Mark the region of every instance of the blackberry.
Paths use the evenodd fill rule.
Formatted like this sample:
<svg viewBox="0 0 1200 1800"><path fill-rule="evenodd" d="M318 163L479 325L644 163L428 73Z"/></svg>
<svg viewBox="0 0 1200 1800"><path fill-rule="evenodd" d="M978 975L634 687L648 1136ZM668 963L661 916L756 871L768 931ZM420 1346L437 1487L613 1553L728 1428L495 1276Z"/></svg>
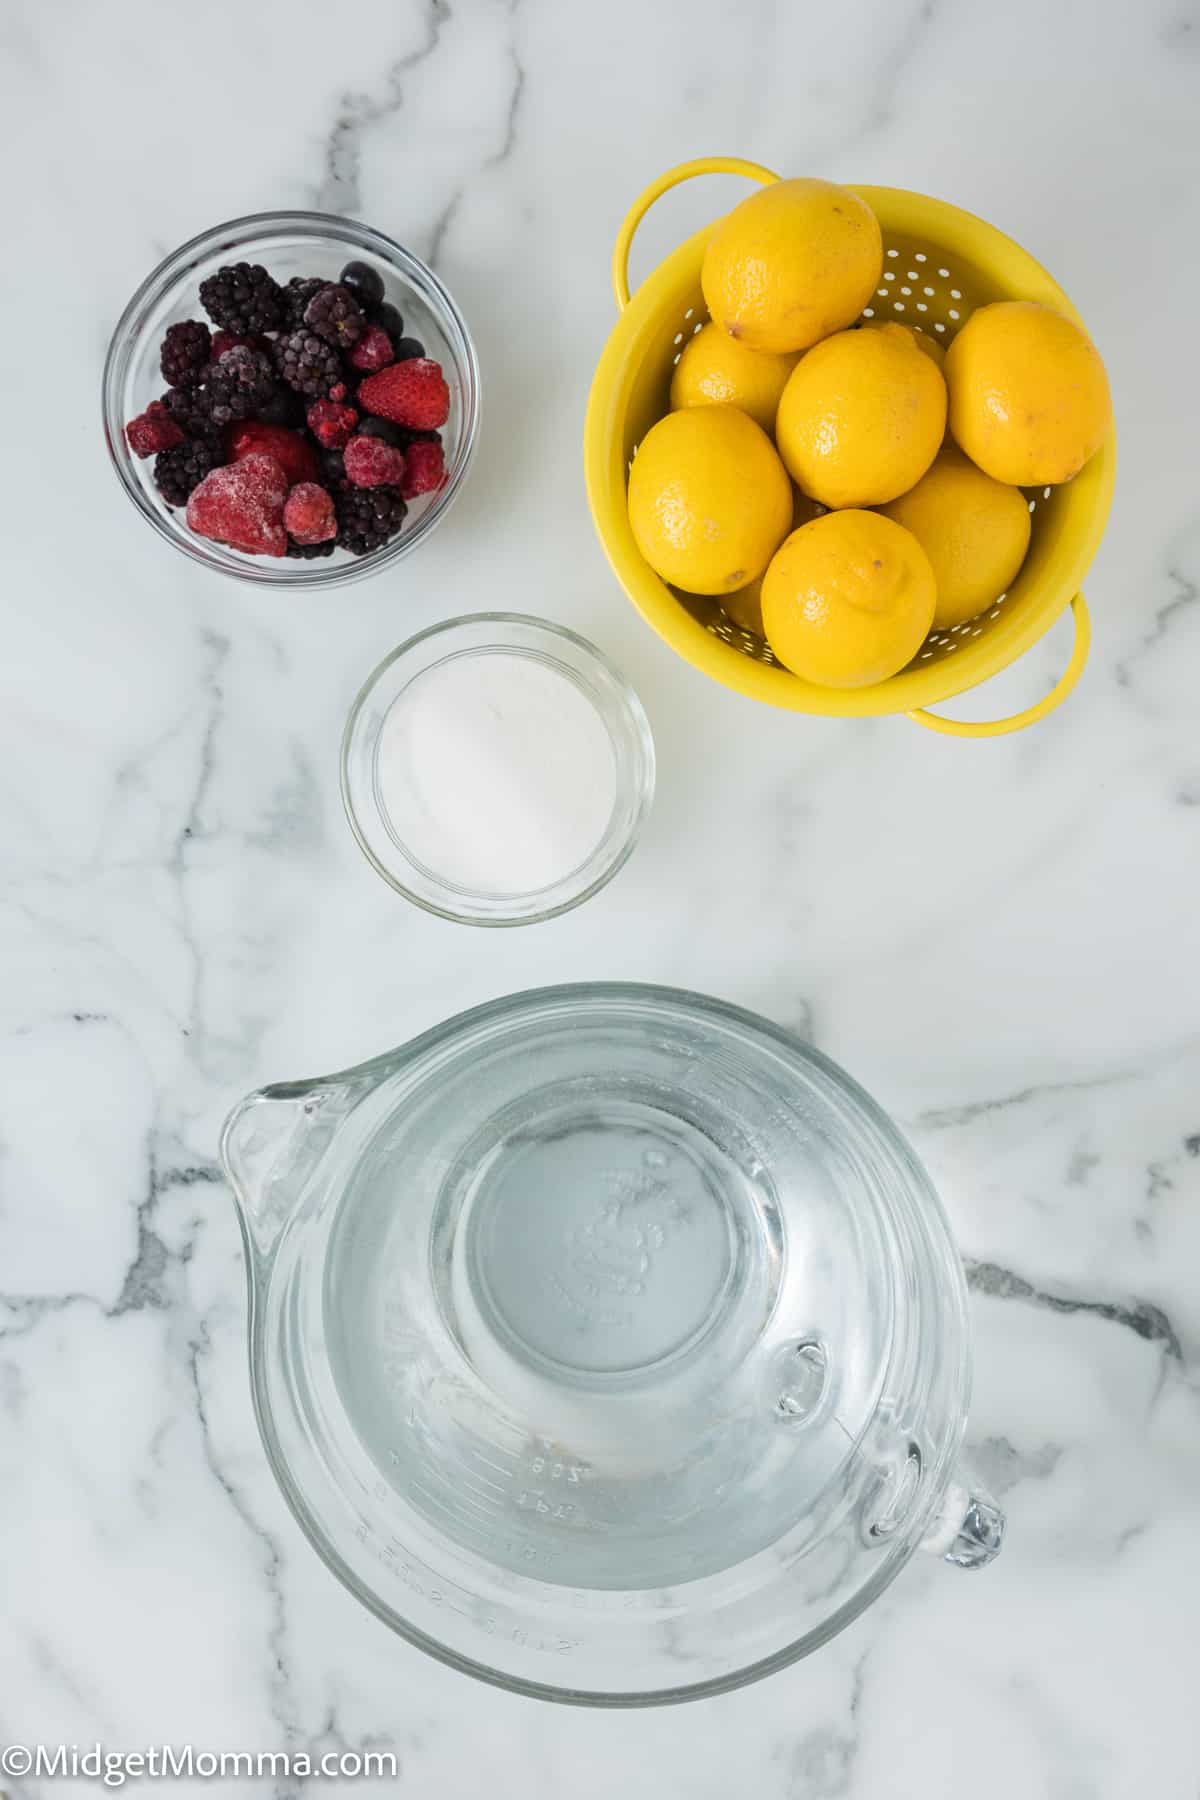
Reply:
<svg viewBox="0 0 1200 1800"><path fill-rule="evenodd" d="M209 369L200 397L208 416L215 426L222 427L231 422L260 415L261 409L271 401L276 389L276 379L269 360L263 353L240 346L226 352Z"/></svg>
<svg viewBox="0 0 1200 1800"><path fill-rule="evenodd" d="M402 337L394 341L395 361L399 362L425 357L426 351L421 341L411 337Z"/></svg>
<svg viewBox="0 0 1200 1800"><path fill-rule="evenodd" d="M212 440L219 436L220 428L214 422L209 412L204 386L194 388L171 387L163 396L163 401L169 414L191 440Z"/></svg>
<svg viewBox="0 0 1200 1800"><path fill-rule="evenodd" d="M335 547L334 539L328 539L317 543L303 544L289 538L285 554L288 558L307 560L326 557L332 554Z"/></svg>
<svg viewBox="0 0 1200 1800"><path fill-rule="evenodd" d="M364 556L381 547L399 531L407 512L407 507L398 488L382 485L371 488L346 487L336 490L333 496L338 523L336 542L354 555Z"/></svg>
<svg viewBox="0 0 1200 1800"><path fill-rule="evenodd" d="M211 334L207 325L200 321L186 320L170 325L164 336L160 353L160 366L163 377L171 387L188 388L200 383L210 359Z"/></svg>
<svg viewBox="0 0 1200 1800"><path fill-rule="evenodd" d="M340 350L350 350L362 335L366 324L363 312L349 290L338 284L327 284L309 301L304 314L305 323L323 339Z"/></svg>
<svg viewBox="0 0 1200 1800"><path fill-rule="evenodd" d="M362 309L367 313L371 313L384 302L385 290L383 280L374 268L362 261L351 261L344 266L337 281L351 293Z"/></svg>
<svg viewBox="0 0 1200 1800"><path fill-rule="evenodd" d="M302 327L277 339L272 347L275 365L280 376L289 387L312 399L328 397L331 389L343 381L340 359L335 348L313 332Z"/></svg>
<svg viewBox="0 0 1200 1800"><path fill-rule="evenodd" d="M294 330L303 325L305 311L309 303L327 283L323 278L307 278L295 276L291 278L283 292L283 329Z"/></svg>
<svg viewBox="0 0 1200 1800"><path fill-rule="evenodd" d="M175 507L184 506L195 487L214 469L224 462L222 451L216 443L195 439L156 455L154 467L154 480L168 505Z"/></svg>
<svg viewBox="0 0 1200 1800"><path fill-rule="evenodd" d="M283 319L283 292L265 268L260 265L241 262L223 267L200 283L200 299L209 316L220 328L242 335L249 335L278 329Z"/></svg>
<svg viewBox="0 0 1200 1800"><path fill-rule="evenodd" d="M375 322L385 330L394 342L403 337L404 323L399 310L391 303L385 302L375 310Z"/></svg>

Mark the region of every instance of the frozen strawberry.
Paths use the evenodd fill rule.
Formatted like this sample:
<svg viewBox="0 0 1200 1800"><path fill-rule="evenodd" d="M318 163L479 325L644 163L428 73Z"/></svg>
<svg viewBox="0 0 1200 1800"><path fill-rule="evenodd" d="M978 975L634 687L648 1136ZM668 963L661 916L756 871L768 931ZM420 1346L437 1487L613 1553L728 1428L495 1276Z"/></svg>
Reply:
<svg viewBox="0 0 1200 1800"><path fill-rule="evenodd" d="M346 474L351 483L358 487L399 486L405 474L405 456L402 451L374 436L359 435L351 438L344 451L344 459Z"/></svg>
<svg viewBox="0 0 1200 1800"><path fill-rule="evenodd" d="M392 342L388 334L380 325L369 325L347 358L354 368L369 372L377 371L394 362L395 356Z"/></svg>
<svg viewBox="0 0 1200 1800"><path fill-rule="evenodd" d="M299 544L307 545L321 543L336 536L337 524L332 497L326 489L313 482L302 482L291 488L286 500L283 513L283 522L289 537Z"/></svg>
<svg viewBox="0 0 1200 1800"><path fill-rule="evenodd" d="M442 485L446 476L443 447L440 439L418 440L410 444L405 454L405 473L400 485L402 497L407 501L422 494L434 491Z"/></svg>
<svg viewBox="0 0 1200 1800"><path fill-rule="evenodd" d="M342 449L349 442L359 421L359 412L352 406L327 399L321 399L314 402L309 408L306 416L309 429L322 446L329 449Z"/></svg>
<svg viewBox="0 0 1200 1800"><path fill-rule="evenodd" d="M169 412L163 402L156 400L150 403L145 412L129 422L124 429L129 449L141 459L175 447L184 442L185 433Z"/></svg>
<svg viewBox="0 0 1200 1800"><path fill-rule="evenodd" d="M410 428L428 429L440 427L448 417L449 391L439 363L427 358L414 358L390 366L368 376L359 386L357 396L359 404L364 410Z"/></svg>
<svg viewBox="0 0 1200 1800"><path fill-rule="evenodd" d="M275 456L254 452L235 462L215 469L193 490L187 504L187 524L198 534L247 553L282 557L286 554L287 534L282 520L289 486L287 475Z"/></svg>
<svg viewBox="0 0 1200 1800"><path fill-rule="evenodd" d="M250 455L265 454L274 457L283 468L289 484L319 480L319 470L315 453L303 436L287 427L257 420L249 420L230 425L225 433L227 451L231 461L238 462Z"/></svg>

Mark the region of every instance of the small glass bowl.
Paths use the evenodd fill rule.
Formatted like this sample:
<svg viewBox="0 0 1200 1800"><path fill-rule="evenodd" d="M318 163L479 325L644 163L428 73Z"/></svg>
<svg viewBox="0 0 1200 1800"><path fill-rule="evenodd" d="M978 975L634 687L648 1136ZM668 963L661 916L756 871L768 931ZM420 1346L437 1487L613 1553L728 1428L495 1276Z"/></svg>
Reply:
<svg viewBox="0 0 1200 1800"><path fill-rule="evenodd" d="M284 212L253 215L226 223L196 237L171 254L142 283L123 312L110 341L103 377L104 428L109 452L121 484L143 517L167 540L195 560L218 572L273 587L328 587L358 579L408 555L445 514L462 483L477 437L480 381L476 353L464 319L442 282L422 261L378 231L351 220L318 213ZM375 267L384 280L388 299L398 306L407 329L443 367L451 395L448 421L442 429L447 477L440 489L411 503L402 531L378 550L359 558L337 548L331 557L309 561L248 555L191 533L182 512L169 509L153 482L153 457L139 460L128 450L123 427L165 389L158 362L162 338L170 323L204 315L198 296L199 283L223 264L244 260L263 264L282 286L293 274L335 277L352 257Z"/></svg>
<svg viewBox="0 0 1200 1800"><path fill-rule="evenodd" d="M353 704L343 736L341 774L344 805L357 842L378 873L403 897L445 919L480 926L513 926L546 920L579 905L607 884L630 856L654 793L655 761L651 729L638 697L615 666L589 641L561 625L519 614L482 613L447 621L425 630L392 652L368 678ZM609 736L614 754L616 798L606 831L586 860L554 885L524 894L474 892L453 883L416 860L393 831L379 786L378 759L384 725L399 696L419 677L451 659L500 653L530 656L573 681L593 705Z"/></svg>

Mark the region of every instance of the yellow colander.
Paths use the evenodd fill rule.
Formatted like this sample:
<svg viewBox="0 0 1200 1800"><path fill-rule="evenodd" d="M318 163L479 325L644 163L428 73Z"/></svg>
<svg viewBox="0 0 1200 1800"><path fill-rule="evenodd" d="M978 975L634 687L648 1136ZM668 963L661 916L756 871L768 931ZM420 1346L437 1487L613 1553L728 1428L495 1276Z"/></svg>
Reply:
<svg viewBox="0 0 1200 1800"><path fill-rule="evenodd" d="M619 231L612 272L619 313L593 379L585 427L585 468L589 502L602 544L624 589L654 630L684 659L719 682L752 698L795 711L845 717L901 713L940 733L979 737L1017 730L1043 717L1066 696L1081 675L1090 642L1089 618L1079 585L1099 545L1109 512L1115 475L1115 433L1068 485L1026 491L1034 523L1029 554L1012 588L986 613L949 631L932 633L907 669L884 682L851 691L824 688L795 677L776 662L763 640L734 626L715 599L679 594L664 583L642 558L628 523L626 480L635 449L648 428L667 411L670 376L686 339L708 318L699 282L703 255L712 225L695 233L654 270L631 299L628 284L628 256L634 232L651 204L674 185L700 174L736 173L765 184L779 179L772 171L740 158L712 157L681 164L660 176L634 203ZM882 282L867 315L897 317L948 343L975 306L999 299L1040 300L1083 324L1067 296L1033 258L994 227L950 204L902 189L855 187L880 220L885 250ZM1075 645L1068 667L1052 691L1024 712L990 723L962 723L926 711L998 673L1041 637L1069 603L1075 612Z"/></svg>

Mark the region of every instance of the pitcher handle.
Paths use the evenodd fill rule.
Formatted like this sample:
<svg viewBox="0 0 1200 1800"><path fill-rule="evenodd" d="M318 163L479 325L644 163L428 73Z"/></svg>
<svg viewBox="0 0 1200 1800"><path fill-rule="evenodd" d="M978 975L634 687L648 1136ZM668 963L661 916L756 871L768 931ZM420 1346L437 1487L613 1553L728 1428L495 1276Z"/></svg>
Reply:
<svg viewBox="0 0 1200 1800"><path fill-rule="evenodd" d="M663 173L642 192L630 208L620 228L613 251L612 276L618 310L623 311L629 302L628 261L632 241L638 225L653 203L673 187L695 176L722 173L742 175L765 186L778 181L781 177L764 166L739 157L699 157L675 166Z"/></svg>

